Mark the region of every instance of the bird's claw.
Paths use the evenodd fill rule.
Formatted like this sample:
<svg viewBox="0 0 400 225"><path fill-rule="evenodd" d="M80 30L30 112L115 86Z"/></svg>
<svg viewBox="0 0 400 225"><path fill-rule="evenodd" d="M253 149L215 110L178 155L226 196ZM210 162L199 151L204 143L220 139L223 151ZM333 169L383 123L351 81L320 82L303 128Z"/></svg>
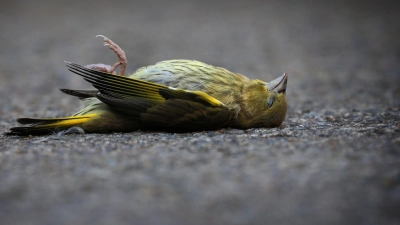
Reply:
<svg viewBox="0 0 400 225"><path fill-rule="evenodd" d="M105 40L104 41L108 39L108 38L103 35L96 35L96 37L101 37Z"/></svg>
<svg viewBox="0 0 400 225"><path fill-rule="evenodd" d="M108 38L103 35L96 35L96 37L102 37L103 39L103 45L110 48L117 56L119 58L119 62L115 63L109 70L111 70L111 73L114 73L115 69L119 66L120 66L120 75L122 75L123 76L125 72L127 63L125 52L116 44Z"/></svg>

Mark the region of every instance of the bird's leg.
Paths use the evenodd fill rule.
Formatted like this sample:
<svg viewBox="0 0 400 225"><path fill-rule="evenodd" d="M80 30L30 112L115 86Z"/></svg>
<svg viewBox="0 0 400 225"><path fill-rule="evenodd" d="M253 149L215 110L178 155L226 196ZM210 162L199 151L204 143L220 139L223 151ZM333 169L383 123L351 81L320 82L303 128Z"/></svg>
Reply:
<svg viewBox="0 0 400 225"><path fill-rule="evenodd" d="M111 50L115 52L120 61L111 66L110 65L100 64L91 64L86 66L86 68L92 69L100 71L115 74L117 73L115 71L118 66L120 66L120 74L118 75L124 76L125 71L126 69L127 61L125 53L119 46L112 41L106 37L102 35L98 35L95 37L99 37L99 36L104 38L104 46L108 46Z"/></svg>
<svg viewBox="0 0 400 225"><path fill-rule="evenodd" d="M116 68L112 68L114 67L110 65L100 64L90 64L85 66L86 68L95 70L108 73L116 74L115 71Z"/></svg>

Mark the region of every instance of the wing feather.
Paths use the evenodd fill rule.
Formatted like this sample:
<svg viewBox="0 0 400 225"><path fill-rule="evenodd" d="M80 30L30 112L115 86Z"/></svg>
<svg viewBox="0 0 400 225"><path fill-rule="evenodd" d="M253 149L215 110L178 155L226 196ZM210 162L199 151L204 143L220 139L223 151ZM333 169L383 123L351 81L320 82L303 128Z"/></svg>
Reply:
<svg viewBox="0 0 400 225"><path fill-rule="evenodd" d="M89 69L74 63L67 63L67 66L71 72L81 76L87 81L91 83L99 91L94 95L102 102L110 106L112 110L115 110L140 120L141 124L141 129L167 129L173 131L186 131L195 130L216 129L221 127L229 121L231 113L229 109L221 102L213 97L202 91L189 91L166 86L159 84L136 79L102 72Z"/></svg>

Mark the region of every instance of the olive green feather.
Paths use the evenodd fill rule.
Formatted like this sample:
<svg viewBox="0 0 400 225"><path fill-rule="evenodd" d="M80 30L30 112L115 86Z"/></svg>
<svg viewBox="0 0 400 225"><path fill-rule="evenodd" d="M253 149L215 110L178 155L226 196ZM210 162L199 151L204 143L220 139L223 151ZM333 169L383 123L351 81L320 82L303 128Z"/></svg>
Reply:
<svg viewBox="0 0 400 225"><path fill-rule="evenodd" d="M172 132L180 132L218 129L224 127L246 128L261 127L275 127L280 126L286 116L287 104L285 91L287 82L287 75L285 74L269 83L258 80L252 80L242 75L234 73L222 68L191 60L172 60L160 62L154 65L140 68L133 74L126 77L87 68L74 63L67 63L68 69L92 84L95 90L81 90L61 89L61 91L69 95L75 96L85 101L86 107L69 117L36 119L30 118L21 118L16 121L27 126L10 128L9 135L38 135L51 133L77 127L88 133L127 132L138 130L160 130Z"/></svg>

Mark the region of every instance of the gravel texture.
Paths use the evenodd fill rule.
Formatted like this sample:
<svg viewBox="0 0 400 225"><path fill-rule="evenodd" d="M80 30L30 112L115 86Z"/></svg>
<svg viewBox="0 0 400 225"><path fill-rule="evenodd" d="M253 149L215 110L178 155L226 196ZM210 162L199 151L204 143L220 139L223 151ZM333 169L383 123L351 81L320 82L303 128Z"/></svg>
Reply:
<svg viewBox="0 0 400 225"><path fill-rule="evenodd" d="M76 98L60 93L59 88L90 88L89 84L66 69L63 60L82 64L101 63L113 64L117 57L102 45L102 39L94 36L100 34L109 37L127 51L128 71L166 59L195 59L267 81L287 72L289 76L288 89L289 112L281 128L244 130L228 129L180 134L143 132L81 135L54 135L35 137L0 136L0 224L256 224L400 224L400 7L395 2L349 1L189 1L54 1L1 1L0 6L0 97L0 133L15 125L18 117L49 117L70 115L83 106Z"/></svg>

